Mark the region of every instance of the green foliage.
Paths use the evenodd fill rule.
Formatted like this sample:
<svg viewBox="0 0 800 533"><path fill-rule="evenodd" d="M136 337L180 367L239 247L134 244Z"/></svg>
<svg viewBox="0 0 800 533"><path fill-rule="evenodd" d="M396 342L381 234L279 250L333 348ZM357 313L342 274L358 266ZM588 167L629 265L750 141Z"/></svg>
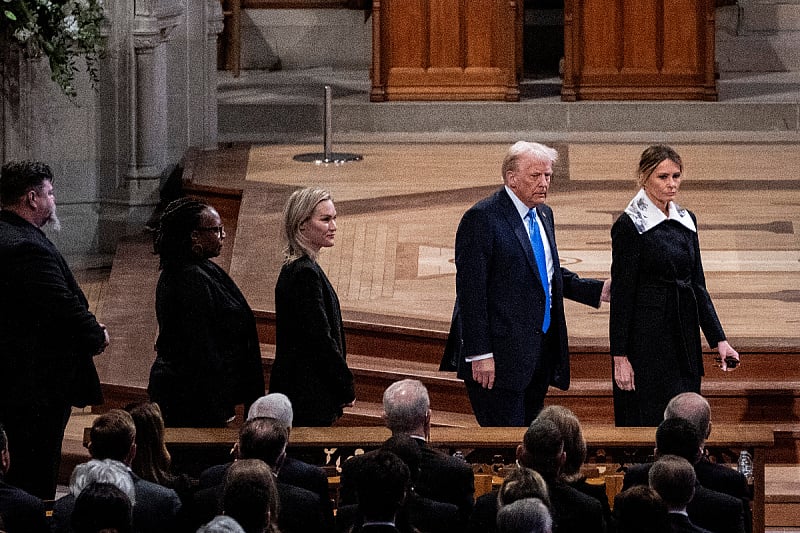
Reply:
<svg viewBox="0 0 800 533"><path fill-rule="evenodd" d="M0 0L0 33L7 43L17 43L30 57L47 56L52 78L66 95L74 98L77 94L74 84L75 75L78 70L76 63L77 58L83 56L93 87L98 83L97 61L104 55L106 40L100 30L104 19L102 0Z"/></svg>

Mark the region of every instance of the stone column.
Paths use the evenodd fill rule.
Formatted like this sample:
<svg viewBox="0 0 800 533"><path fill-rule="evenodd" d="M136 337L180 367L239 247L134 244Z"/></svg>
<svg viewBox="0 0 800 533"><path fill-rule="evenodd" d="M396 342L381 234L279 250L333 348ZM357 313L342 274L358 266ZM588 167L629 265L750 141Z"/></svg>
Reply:
<svg viewBox="0 0 800 533"><path fill-rule="evenodd" d="M131 120L133 125L134 139L128 173L130 189L140 189L140 201L159 187L158 179L166 165L167 127L167 79L166 44L172 32L183 20L185 7L180 0L136 0L132 34L135 57L131 95Z"/></svg>

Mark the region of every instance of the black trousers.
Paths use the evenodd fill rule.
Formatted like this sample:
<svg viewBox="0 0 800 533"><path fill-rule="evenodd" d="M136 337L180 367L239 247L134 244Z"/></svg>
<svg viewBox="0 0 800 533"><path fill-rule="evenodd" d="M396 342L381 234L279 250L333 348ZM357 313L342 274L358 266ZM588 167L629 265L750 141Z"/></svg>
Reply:
<svg viewBox="0 0 800 533"><path fill-rule="evenodd" d="M536 417L543 408L545 398L552 377L553 361L541 356L539 362L527 387L520 391L499 388L485 389L476 382L471 380L466 382L468 396L479 425L491 427L527 427ZM543 353L558 353L551 349L551 344L556 343L555 334L546 334L543 343Z"/></svg>
<svg viewBox="0 0 800 533"><path fill-rule="evenodd" d="M71 406L60 403L33 406L21 406L17 408L0 407L0 421L5 425L10 456L10 469L5 479L8 483L44 500L54 499L61 457L62 444L65 428L71 412Z"/></svg>

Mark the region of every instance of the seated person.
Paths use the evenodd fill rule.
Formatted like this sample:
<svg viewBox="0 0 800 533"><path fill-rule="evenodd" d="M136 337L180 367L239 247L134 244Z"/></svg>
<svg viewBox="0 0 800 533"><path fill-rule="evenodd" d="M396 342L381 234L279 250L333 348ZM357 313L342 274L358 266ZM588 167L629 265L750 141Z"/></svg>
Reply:
<svg viewBox="0 0 800 533"><path fill-rule="evenodd" d="M639 485L622 491L615 497L613 511L617 533L671 533L671 528L666 505L656 492L648 486Z"/></svg>
<svg viewBox="0 0 800 533"><path fill-rule="evenodd" d="M0 530L4 527L9 533L21 532L28 533L46 533L50 531L45 518L45 507L42 500L18 488L6 483L4 479L9 469L11 462L11 456L8 445L8 437L2 424L0 424L0 519L4 525L0 526Z"/></svg>
<svg viewBox="0 0 800 533"><path fill-rule="evenodd" d="M374 453L365 454L356 480L356 489L358 501L358 512L363 518L363 523L352 530L355 533L401 533L396 526L396 519L398 512L406 497L410 481L410 474L407 467L399 457L389 451L379 450Z"/></svg>
<svg viewBox="0 0 800 533"><path fill-rule="evenodd" d="M76 499L71 519L72 528L75 533L133 533L132 512L132 505L127 495L112 483L92 482L82 490Z"/></svg>
<svg viewBox="0 0 800 533"><path fill-rule="evenodd" d="M492 491L479 497L477 501L469 523L468 531L473 533L490 532L496 531L497 517L499 509L518 500L529 498L536 498L548 508L548 518L551 504L549 497L546 483L539 473L527 467L519 466L510 472L505 478L500 488L497 492Z"/></svg>
<svg viewBox="0 0 800 533"><path fill-rule="evenodd" d="M552 533L553 524L548 507L539 498L523 498L501 507L497 515L497 533Z"/></svg>
<svg viewBox="0 0 800 533"><path fill-rule="evenodd" d="M225 515L234 518L246 533L270 533L277 532L276 525L279 517L277 488L271 470L263 461L256 459L244 459L235 462L227 472L223 490L222 511Z"/></svg>
<svg viewBox="0 0 800 533"><path fill-rule="evenodd" d="M669 518L673 533L709 533L708 530L695 526L689 518L686 508L694 496L697 481L693 466L686 459L673 455L662 455L653 465L649 472L649 486L656 491L664 502L669 512Z"/></svg>

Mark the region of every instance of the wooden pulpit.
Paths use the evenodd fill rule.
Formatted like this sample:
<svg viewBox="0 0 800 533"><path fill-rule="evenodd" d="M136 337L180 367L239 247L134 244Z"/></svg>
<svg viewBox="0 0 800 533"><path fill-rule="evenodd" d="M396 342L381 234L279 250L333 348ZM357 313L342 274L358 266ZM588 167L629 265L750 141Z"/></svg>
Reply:
<svg viewBox="0 0 800 533"><path fill-rule="evenodd" d="M565 57L562 100L697 100L716 101L717 97L714 56L715 52L715 0L565 0L564 15Z"/></svg>
<svg viewBox="0 0 800 533"><path fill-rule="evenodd" d="M521 48L522 0L374 0L372 7L373 24L371 80L371 101L403 100L490 100L519 101L518 77L521 73Z"/></svg>

